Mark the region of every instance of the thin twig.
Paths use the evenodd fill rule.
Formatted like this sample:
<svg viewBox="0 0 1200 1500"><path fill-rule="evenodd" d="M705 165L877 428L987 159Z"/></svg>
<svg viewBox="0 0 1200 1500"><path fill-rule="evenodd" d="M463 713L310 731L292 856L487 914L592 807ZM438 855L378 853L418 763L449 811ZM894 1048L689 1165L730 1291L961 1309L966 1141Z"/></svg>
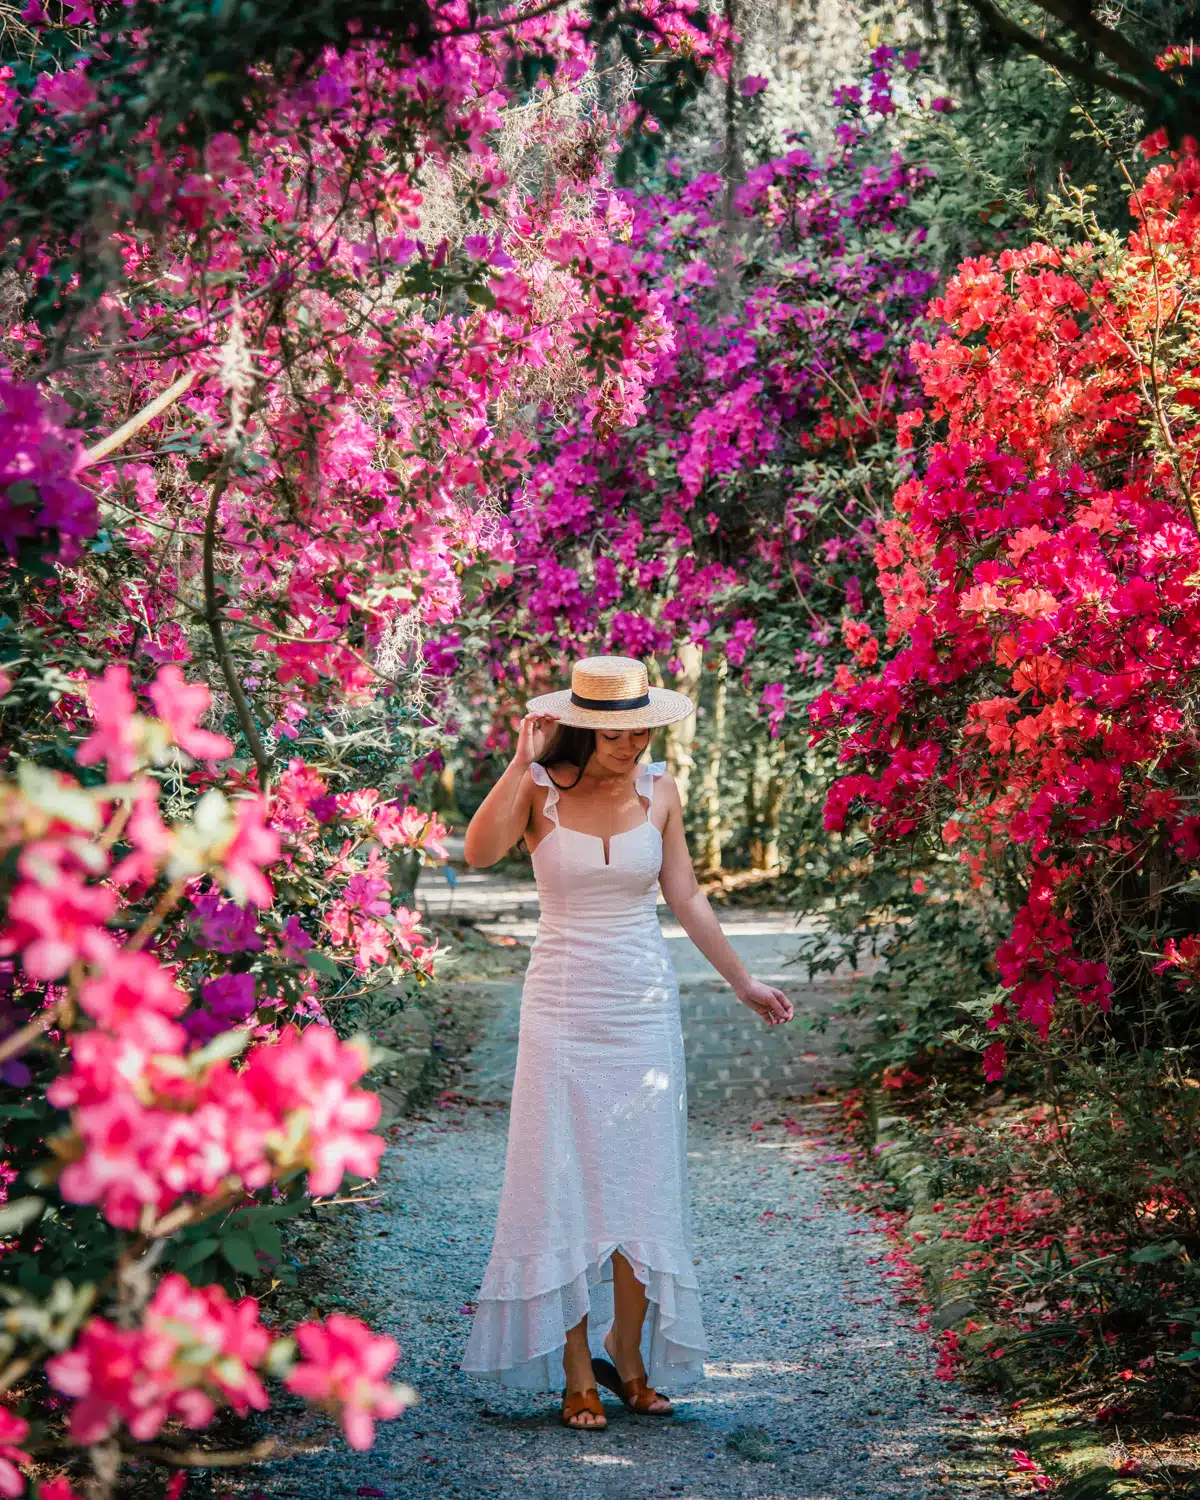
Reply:
<svg viewBox="0 0 1200 1500"><path fill-rule="evenodd" d="M159 1446L126 1450L125 1456L131 1459L148 1457L158 1462L182 1468L223 1468L293 1457L306 1452L312 1452L329 1445L329 1439L290 1441L276 1437L268 1437L245 1449L209 1451L200 1448L174 1449Z"/></svg>
<svg viewBox="0 0 1200 1500"><path fill-rule="evenodd" d="M61 1000L54 1005L42 1011L28 1023L0 1044L0 1063L20 1053L38 1036L51 1028L58 1022L64 1002Z"/></svg>
<svg viewBox="0 0 1200 1500"><path fill-rule="evenodd" d="M203 578L205 602L205 616L213 642L215 652L241 728L256 764L260 789L265 792L270 784L270 761L258 731L250 704L241 683L224 634L223 621L217 596L215 568L215 535L219 503L228 485L235 453L235 449L229 449L214 478L206 519L203 541Z"/></svg>

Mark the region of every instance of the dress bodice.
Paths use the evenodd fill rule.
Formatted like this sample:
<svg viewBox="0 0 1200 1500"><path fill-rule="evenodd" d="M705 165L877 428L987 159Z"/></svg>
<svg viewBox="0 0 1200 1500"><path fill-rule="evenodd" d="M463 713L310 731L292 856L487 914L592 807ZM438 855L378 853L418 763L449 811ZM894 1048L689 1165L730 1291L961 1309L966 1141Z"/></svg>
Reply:
<svg viewBox="0 0 1200 1500"><path fill-rule="evenodd" d="M536 784L547 789L543 812L554 828L537 844L532 861L544 923L563 918L586 924L591 918L611 923L654 918L657 902L657 885L662 857L662 837L647 813L645 821L609 837L607 864L603 838L562 825L559 818L559 790L543 766L536 763L530 768ZM650 803L655 779L665 771L664 761L640 766L634 786L639 797Z"/></svg>

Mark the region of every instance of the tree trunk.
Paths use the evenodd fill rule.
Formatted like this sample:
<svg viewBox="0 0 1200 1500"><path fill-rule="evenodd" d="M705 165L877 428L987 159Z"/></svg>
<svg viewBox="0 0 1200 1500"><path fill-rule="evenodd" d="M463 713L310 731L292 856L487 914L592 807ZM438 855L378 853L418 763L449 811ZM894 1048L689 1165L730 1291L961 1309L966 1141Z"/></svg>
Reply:
<svg viewBox="0 0 1200 1500"><path fill-rule="evenodd" d="M666 727L666 758L668 770L677 783L683 808L687 809L693 769L695 765L694 751L698 716L694 713ZM682 669L675 679L674 688L690 697L694 702L698 699L703 661L700 647L690 642L679 648L677 653Z"/></svg>
<svg viewBox="0 0 1200 1500"><path fill-rule="evenodd" d="M764 869L764 839L762 825L762 810L766 799L770 768L766 746L756 738L752 765L746 781L744 820L748 836L748 851L751 868L757 870Z"/></svg>
<svg viewBox="0 0 1200 1500"><path fill-rule="evenodd" d="M700 785L701 830L699 862L701 873L712 875L720 873L722 861L721 842L722 825L720 799L720 784L726 713L727 662L722 653L714 674L707 760Z"/></svg>
<svg viewBox="0 0 1200 1500"><path fill-rule="evenodd" d="M452 764L446 763L439 774L434 796L434 805L436 810L454 816L457 812L455 777L455 769Z"/></svg>
<svg viewBox="0 0 1200 1500"><path fill-rule="evenodd" d="M752 772L748 779L746 798L746 824L749 831L749 850L752 868L762 871L770 871L779 868L779 840L780 818L786 783L783 773L785 753L782 741L769 745L759 743L756 747Z"/></svg>
<svg viewBox="0 0 1200 1500"><path fill-rule="evenodd" d="M777 871L781 867L780 848L780 828L781 814L787 787L786 766L786 748L780 740L772 757L772 773L768 781L762 810L763 860L761 868L768 871Z"/></svg>

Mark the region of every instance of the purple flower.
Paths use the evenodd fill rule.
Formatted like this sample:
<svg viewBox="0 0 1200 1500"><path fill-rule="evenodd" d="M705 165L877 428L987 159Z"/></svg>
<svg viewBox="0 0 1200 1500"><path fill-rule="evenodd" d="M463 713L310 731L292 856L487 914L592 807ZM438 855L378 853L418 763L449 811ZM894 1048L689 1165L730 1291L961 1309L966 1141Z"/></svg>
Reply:
<svg viewBox="0 0 1200 1500"><path fill-rule="evenodd" d="M245 1021L256 1008L254 981L251 975L242 973L221 975L204 983L201 993L204 1009L194 1010L183 1021L191 1039L201 1044Z"/></svg>
<svg viewBox="0 0 1200 1500"><path fill-rule="evenodd" d="M287 962L298 962L304 954L312 950L316 942L305 930L296 916L292 915L287 918L280 933L280 954Z"/></svg>
<svg viewBox="0 0 1200 1500"><path fill-rule="evenodd" d="M313 799L307 804L308 810L315 819L322 824L335 821L338 815L337 795L329 794Z"/></svg>
<svg viewBox="0 0 1200 1500"><path fill-rule="evenodd" d="M44 531L57 533L59 558L68 562L79 556L82 540L94 534L99 522L94 494L76 479L83 458L79 434L64 425L69 409L57 398L44 396L35 386L16 382L7 372L0 371L0 543L12 556L22 540Z"/></svg>
<svg viewBox="0 0 1200 1500"><path fill-rule="evenodd" d="M201 923L201 942L214 952L229 954L259 951L264 947L264 941L256 930L256 915L253 908L240 906L233 902L224 900L215 892L208 892L196 899L193 908Z"/></svg>

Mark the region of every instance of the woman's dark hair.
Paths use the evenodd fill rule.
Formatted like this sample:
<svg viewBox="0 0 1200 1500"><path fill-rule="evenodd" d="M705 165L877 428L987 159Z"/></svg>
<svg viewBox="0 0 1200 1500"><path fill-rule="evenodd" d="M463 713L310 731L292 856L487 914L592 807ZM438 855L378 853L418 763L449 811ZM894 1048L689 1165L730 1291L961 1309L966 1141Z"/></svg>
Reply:
<svg viewBox="0 0 1200 1500"><path fill-rule="evenodd" d="M557 724L551 740L538 762L549 772L554 767L573 766L576 772L574 780L569 783L557 782L567 790L577 784L596 746L596 734L595 729L571 725Z"/></svg>
<svg viewBox="0 0 1200 1500"><path fill-rule="evenodd" d="M556 766L570 765L576 767L576 775L570 786L576 785L596 747L596 735L594 729L572 725L558 724L548 745L539 762L547 771Z"/></svg>

